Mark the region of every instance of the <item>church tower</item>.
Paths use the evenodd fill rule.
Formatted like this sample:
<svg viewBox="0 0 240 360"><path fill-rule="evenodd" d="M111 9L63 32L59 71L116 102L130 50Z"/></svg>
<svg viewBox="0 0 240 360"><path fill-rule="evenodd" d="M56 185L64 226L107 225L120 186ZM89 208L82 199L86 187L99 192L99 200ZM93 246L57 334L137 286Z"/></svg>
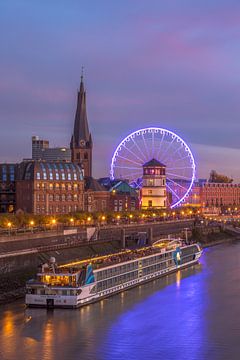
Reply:
<svg viewBox="0 0 240 360"><path fill-rule="evenodd" d="M80 90L78 91L77 106L75 117L74 127L73 134L71 140L70 146L71 150L71 158L73 163L80 164L84 170L84 176L87 177L92 176L92 147L93 147L91 134L89 131L87 116L86 105L86 92L84 88L83 75L81 77Z"/></svg>

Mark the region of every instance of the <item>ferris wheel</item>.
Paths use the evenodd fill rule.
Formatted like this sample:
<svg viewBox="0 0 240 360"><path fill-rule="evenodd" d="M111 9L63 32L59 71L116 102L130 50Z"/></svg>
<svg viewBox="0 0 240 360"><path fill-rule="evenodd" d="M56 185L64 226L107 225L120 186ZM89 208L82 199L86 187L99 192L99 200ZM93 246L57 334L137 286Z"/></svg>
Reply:
<svg viewBox="0 0 240 360"><path fill-rule="evenodd" d="M166 185L168 204L171 208L176 207L182 203L188 195L192 188L195 177L195 172L196 168L194 158L190 149L186 143L177 135L173 132L162 128L153 127L138 130L125 137L117 147L112 158L110 172L111 179L117 179L128 180L130 185L136 188L141 188L142 184L143 165L152 159L156 159L166 166Z"/></svg>

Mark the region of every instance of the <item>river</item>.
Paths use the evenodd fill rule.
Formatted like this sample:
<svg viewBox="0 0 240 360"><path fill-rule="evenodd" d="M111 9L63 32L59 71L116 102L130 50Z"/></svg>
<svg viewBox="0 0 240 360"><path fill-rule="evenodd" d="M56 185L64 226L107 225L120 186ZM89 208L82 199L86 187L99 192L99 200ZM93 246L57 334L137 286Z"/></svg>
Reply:
<svg viewBox="0 0 240 360"><path fill-rule="evenodd" d="M157 359L208 360L240 360L240 242L234 242L205 249L200 264L130 290L102 301L76 310L59 310L48 311L44 309L26 309L22 300L0 307L0 360L22 359L31 360L91 360L153 360Z"/></svg>

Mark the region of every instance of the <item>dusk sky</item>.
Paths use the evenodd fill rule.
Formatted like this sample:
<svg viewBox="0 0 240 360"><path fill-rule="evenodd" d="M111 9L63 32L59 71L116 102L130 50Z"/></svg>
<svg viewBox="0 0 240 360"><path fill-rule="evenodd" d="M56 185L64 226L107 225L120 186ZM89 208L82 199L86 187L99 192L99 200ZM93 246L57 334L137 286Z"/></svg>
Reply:
<svg viewBox="0 0 240 360"><path fill-rule="evenodd" d="M50 140L52 146L69 146L73 126L81 69L84 65L84 76L87 93L88 119L94 142L94 176L108 176L111 156L119 142L127 135L136 129L151 126L164 127L177 133L190 145L197 162L197 177L207 177L211 169L223 172L239 181L240 138L240 1L222 0L166 0L136 0L107 1L55 0L27 1L17 0L0 0L0 121L1 127L0 162L14 162L31 156L31 135L37 135Z"/></svg>

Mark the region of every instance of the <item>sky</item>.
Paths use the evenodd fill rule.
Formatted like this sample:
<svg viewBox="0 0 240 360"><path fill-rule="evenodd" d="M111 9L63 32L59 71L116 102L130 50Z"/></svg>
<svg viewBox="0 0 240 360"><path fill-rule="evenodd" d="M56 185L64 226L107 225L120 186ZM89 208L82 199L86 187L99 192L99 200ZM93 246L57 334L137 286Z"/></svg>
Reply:
<svg viewBox="0 0 240 360"><path fill-rule="evenodd" d="M231 0L120 0L91 0L87 1L75 0L0 0L0 162L14 162L31 156L31 135L37 135L50 140L51 146L69 146L73 126L77 95L81 73L81 67L84 66L84 77L87 94L88 120L94 143L94 173L96 177L108 175L112 153L122 139L130 133L140 128L154 126L170 129L183 138L190 147L197 161L197 177L207 178L210 170L214 169L240 181L239 161L240 155L240 100L240 2Z"/></svg>

